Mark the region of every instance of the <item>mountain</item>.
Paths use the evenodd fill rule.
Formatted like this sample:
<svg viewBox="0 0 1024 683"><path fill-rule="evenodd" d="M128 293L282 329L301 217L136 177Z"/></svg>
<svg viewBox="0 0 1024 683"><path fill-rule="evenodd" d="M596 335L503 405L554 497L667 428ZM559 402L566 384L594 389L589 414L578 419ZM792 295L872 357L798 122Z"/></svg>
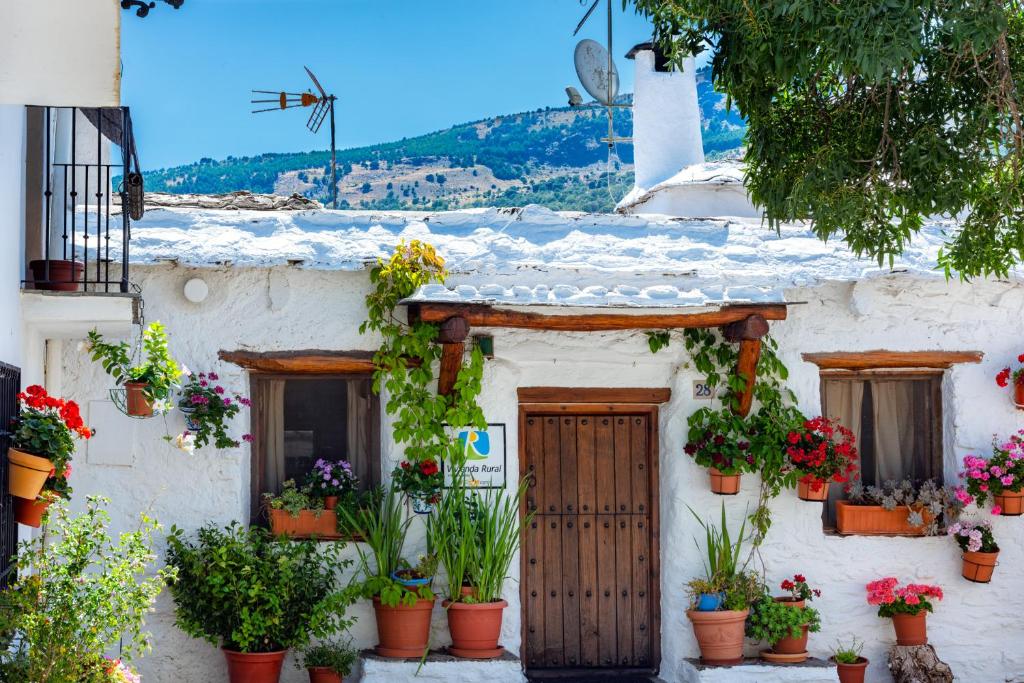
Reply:
<svg viewBox="0 0 1024 683"><path fill-rule="evenodd" d="M338 208L439 210L478 206L520 206L533 202L558 210L609 211L633 184L631 144L619 144L611 156L601 138L607 136L607 120L604 108L565 108L542 109L475 121L428 134L392 142L337 151ZM283 194L299 193L326 202L330 184L329 151L269 153L251 157L229 157L221 161L205 158L195 163L145 173L147 191L210 194L239 190ZM698 70L698 94L702 112L704 152L711 158L738 155L745 128L743 121L735 111L726 111L725 97L711 88L709 69ZM628 137L633 129L630 109L615 109L615 128L617 136Z"/></svg>

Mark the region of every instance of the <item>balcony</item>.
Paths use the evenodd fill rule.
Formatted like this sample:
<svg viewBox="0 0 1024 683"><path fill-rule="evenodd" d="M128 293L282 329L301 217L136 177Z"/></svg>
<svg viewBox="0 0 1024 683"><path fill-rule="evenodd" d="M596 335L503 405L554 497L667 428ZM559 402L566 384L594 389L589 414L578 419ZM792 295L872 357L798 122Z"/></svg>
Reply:
<svg viewBox="0 0 1024 683"><path fill-rule="evenodd" d="M25 213L26 270L22 285L25 290L106 294L129 292L129 271L130 211L122 207L141 206L141 188L126 187L124 180L139 169L128 108L28 107L28 118Z"/></svg>

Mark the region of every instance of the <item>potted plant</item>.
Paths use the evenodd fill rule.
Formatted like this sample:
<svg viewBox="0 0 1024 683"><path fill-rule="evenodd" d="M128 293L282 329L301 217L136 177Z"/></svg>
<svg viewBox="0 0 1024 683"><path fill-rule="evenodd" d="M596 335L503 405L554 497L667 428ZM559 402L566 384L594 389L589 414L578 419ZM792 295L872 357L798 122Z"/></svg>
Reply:
<svg viewBox="0 0 1024 683"><path fill-rule="evenodd" d="M393 572L391 576L394 580L407 589L414 589L432 584L439 560L435 554L428 553L419 557L416 566L411 566L403 560L405 566Z"/></svg>
<svg viewBox="0 0 1024 683"><path fill-rule="evenodd" d="M798 475L798 497L807 501L827 501L830 482L847 483L857 468L857 452L854 446L854 437L851 431L835 421L822 417L816 417L804 422L801 429L791 431L787 437L786 452L790 463Z"/></svg>
<svg viewBox="0 0 1024 683"><path fill-rule="evenodd" d="M327 642L305 648L303 654L303 664L307 670L311 683L342 683L344 677L349 675L358 656L358 651L353 648L350 643Z"/></svg>
<svg viewBox="0 0 1024 683"><path fill-rule="evenodd" d="M312 470L307 476L306 483L314 495L321 497L327 510L334 510L340 499L350 502L358 495L359 480L354 473L351 463L345 460L331 462L321 458L316 460Z"/></svg>
<svg viewBox="0 0 1024 683"><path fill-rule="evenodd" d="M289 648L305 648L312 638L328 637L352 624L344 615L352 601L349 592L339 589L338 573L353 563L340 558L341 544L319 545L310 541L294 541L272 536L259 527L246 529L234 523L222 528L212 524L201 528L194 539L187 539L182 530L174 527L168 537L167 563L177 574L168 584L175 603L176 625L189 635L221 647L227 661L229 678L234 683L274 683L279 680L282 664Z"/></svg>
<svg viewBox="0 0 1024 683"><path fill-rule="evenodd" d="M817 632L820 628L819 614L815 609L805 606L805 600L794 601L788 597L781 600L772 596L766 591L751 605L745 633L752 639L771 643L771 649L762 651L761 655L764 660L780 663L797 663L805 661L808 655L807 648L808 632Z"/></svg>
<svg viewBox="0 0 1024 683"><path fill-rule="evenodd" d="M181 375L178 363L171 357L168 347L168 339L165 327L158 321L154 321L143 330L141 341L143 360L134 365L129 344L125 342L114 344L105 342L102 336L94 329L88 333L88 346L93 360L101 363L104 369L125 392L124 409L129 416L144 417L151 416L156 408L165 413L170 409L170 397Z"/></svg>
<svg viewBox="0 0 1024 683"><path fill-rule="evenodd" d="M357 509L339 508L339 512L344 518L344 527L363 538L364 542L356 545L363 579L356 587L362 596L373 601L379 640L376 651L379 656L398 658L421 658L428 649L431 614L436 600L429 584L415 587L405 587L392 576L403 567L402 553L411 518L406 517L400 493L393 484L375 501L375 505Z"/></svg>
<svg viewBox="0 0 1024 683"><path fill-rule="evenodd" d="M217 449L237 448L241 443L227 435L227 425L240 411L242 407L250 407L251 400L235 393L232 397L228 396L225 388L217 383L219 377L215 372L202 373L188 374L178 401L178 407L185 416L187 432L193 436L193 448L201 448L212 442ZM251 440L251 436L246 435L242 438L247 441Z"/></svg>
<svg viewBox="0 0 1024 683"><path fill-rule="evenodd" d="M991 496L993 504L991 510L993 515L1018 516L1024 513L1024 437L1024 429L1016 434L1012 435L1003 443L996 441L993 445L993 454L988 460L974 455L966 455L963 460L963 470L959 475L963 482L955 491L957 499L964 505L975 503L981 508Z"/></svg>
<svg viewBox="0 0 1024 683"><path fill-rule="evenodd" d="M49 396L42 386L32 385L18 395L19 409L12 426L11 445L8 450L9 472L8 489L11 496L35 502L50 478L59 477L65 480L70 471L69 464L75 448L74 443L75 438L88 439L94 434L83 422L78 406L75 402Z"/></svg>
<svg viewBox="0 0 1024 683"><path fill-rule="evenodd" d="M449 652L455 656L474 659L485 659L500 656L505 650L498 644L504 611L508 604L502 597L504 583L508 576L511 563L520 546L520 523L519 504L529 480L524 480L515 492L509 493L504 488L482 491L466 485L467 478L461 466L456 466L450 489L442 497L434 514L428 522L428 541L437 554L447 577L445 608L452 642ZM533 515L529 512L524 521L528 524Z"/></svg>
<svg viewBox="0 0 1024 683"><path fill-rule="evenodd" d="M419 461L402 461L398 467L392 472L392 480L397 488L408 496L412 504L414 512L418 514L430 514L433 510L433 506L439 501L444 482L444 478L437 461L433 457Z"/></svg>
<svg viewBox="0 0 1024 683"><path fill-rule="evenodd" d="M63 501L55 501L50 510L50 534L39 534L21 545L17 558L18 573L8 576L12 583L0 591L0 633L4 634L4 646L0 651L0 679L38 683L61 683L105 680L94 676L98 670L113 677L132 671L128 665L150 648L150 635L144 631L144 622L172 569L155 567L154 537L160 525L143 515L134 529L112 535L106 498L88 497L82 513L72 517ZM118 660L107 660L101 655L114 649L120 651Z"/></svg>
<svg viewBox="0 0 1024 683"><path fill-rule="evenodd" d="M688 442L683 451L694 459L695 463L708 469L712 492L721 495L736 495L739 491L742 472L756 472L756 460L746 433L744 420L728 408L717 410L702 407L689 420Z"/></svg>
<svg viewBox="0 0 1024 683"><path fill-rule="evenodd" d="M742 662L745 625L750 606L763 592L763 586L756 576L742 569L739 560L745 529L745 520L734 542L728 528L723 504L721 508L721 527L704 522L691 508L692 513L704 529L706 546L705 578L688 584L691 606L687 613L700 649L702 662L711 665L730 665ZM725 594L716 610L696 609L709 589L714 595Z"/></svg>
<svg viewBox="0 0 1024 683"><path fill-rule="evenodd" d="M951 503L951 493L931 480L927 480L916 486L907 479L898 483L886 481L882 486L864 486L858 480L847 485L847 499L836 501L837 530L840 534L855 535L893 535L912 536L933 535L938 532L938 518Z"/></svg>
<svg viewBox="0 0 1024 683"><path fill-rule="evenodd" d="M49 508L53 503L61 499L70 500L72 489L68 482L72 469L69 461L61 472L54 472L44 483L43 489L35 500L30 500L12 496L14 519L20 524L36 528L40 527Z"/></svg>
<svg viewBox="0 0 1024 683"><path fill-rule="evenodd" d="M1024 410L1024 366L1019 367L1015 370L1011 370L1009 366L1003 369L997 374L996 379L998 386L1005 388L1012 379L1013 389L1013 399L1016 406L1019 410ZM1024 363L1024 354L1020 354L1017 358L1018 363Z"/></svg>
<svg viewBox="0 0 1024 683"><path fill-rule="evenodd" d="M878 616L891 619L896 633L897 645L908 646L927 645L926 617L928 613L933 611L932 599L941 600L943 596L942 590L939 586L920 584L908 584L904 587L899 587L899 580L893 577L886 577L867 584L867 604L878 606Z"/></svg>
<svg viewBox="0 0 1024 683"><path fill-rule="evenodd" d="M995 541L990 522L986 521L960 520L948 526L947 532L957 543L963 552L962 561L962 573L963 577L973 582L984 583L990 582L996 565L999 552L999 548Z"/></svg>
<svg viewBox="0 0 1024 683"><path fill-rule="evenodd" d="M835 662L840 683L864 683L866 668L869 662L865 657L861 656L863 649L863 643L853 638L849 644L838 643L833 649L833 654L829 661Z"/></svg>
<svg viewBox="0 0 1024 683"><path fill-rule="evenodd" d="M274 535L283 535L294 538L309 538L314 537L326 539L338 538L337 521L335 513L324 509L323 499L313 495L309 485L298 488L294 480L288 480L282 483L282 492L278 495L268 493L263 496L268 513L271 530Z"/></svg>
<svg viewBox="0 0 1024 683"><path fill-rule="evenodd" d="M29 261L29 266L32 276L34 289L46 291L53 291L74 292L79 290L85 267L83 262L77 260L61 259L41 259Z"/></svg>

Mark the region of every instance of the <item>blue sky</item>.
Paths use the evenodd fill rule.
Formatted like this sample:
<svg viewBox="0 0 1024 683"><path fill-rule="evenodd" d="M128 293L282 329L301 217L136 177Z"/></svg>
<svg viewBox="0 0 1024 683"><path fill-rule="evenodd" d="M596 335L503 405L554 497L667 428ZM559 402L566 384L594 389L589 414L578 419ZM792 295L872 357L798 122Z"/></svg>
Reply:
<svg viewBox="0 0 1024 683"><path fill-rule="evenodd" d="M605 22L604 2L576 39L571 32L589 5L573 0L188 0L177 12L161 2L144 20L127 11L122 14L123 103L131 107L143 168L152 169L213 157L328 148L327 125L317 137L306 131L304 109L250 115L250 88L301 91L311 86L302 67L308 63L327 89L338 94L338 149L398 139L489 116L565 104L564 86L578 84L572 62L573 46L582 37L604 40ZM632 90L632 68L623 55L633 44L650 39L650 23L612 1L615 18L614 52L622 77L622 92Z"/></svg>

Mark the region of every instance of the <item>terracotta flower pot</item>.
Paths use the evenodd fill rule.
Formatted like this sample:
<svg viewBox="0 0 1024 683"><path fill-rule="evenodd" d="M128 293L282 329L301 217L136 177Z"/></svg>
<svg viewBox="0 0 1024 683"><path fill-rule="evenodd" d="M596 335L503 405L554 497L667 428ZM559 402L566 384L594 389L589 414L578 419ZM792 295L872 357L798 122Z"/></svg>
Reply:
<svg viewBox="0 0 1024 683"><path fill-rule="evenodd" d="M228 674L230 683L278 683L287 650L265 653L242 653L222 648L227 662Z"/></svg>
<svg viewBox="0 0 1024 683"><path fill-rule="evenodd" d="M881 506L865 505L854 505L842 500L836 502L836 519L837 529L840 534L859 535L920 536L925 534L925 529L934 519L932 513L923 507L916 509L921 513L924 524L916 527L908 523L909 510L904 505L890 511Z"/></svg>
<svg viewBox="0 0 1024 683"><path fill-rule="evenodd" d="M44 500L30 500L18 497L13 497L13 509L15 521L23 525L35 528L39 528L42 522L42 518L52 501L48 499Z"/></svg>
<svg viewBox="0 0 1024 683"><path fill-rule="evenodd" d="M741 474L724 474L717 469L712 467L708 470L710 478L711 492L721 495L734 495L738 493L740 488Z"/></svg>
<svg viewBox="0 0 1024 683"><path fill-rule="evenodd" d="M336 508L338 501L339 496L326 496L324 499L324 506L326 510L333 510Z"/></svg>
<svg viewBox="0 0 1024 683"><path fill-rule="evenodd" d="M906 646L913 646L924 645L928 643L926 624L927 612L923 610L916 615L906 614L894 614L892 620L896 635L897 645Z"/></svg>
<svg viewBox="0 0 1024 683"><path fill-rule="evenodd" d="M128 415L139 417L147 417L152 415L154 411L152 402L144 393L149 384L141 382L126 382L124 386L126 399L126 411Z"/></svg>
<svg viewBox="0 0 1024 683"><path fill-rule="evenodd" d="M449 652L454 656L473 659L490 659L500 656L505 650L498 645L502 624L503 610L509 605L504 599L495 602L474 604L445 601L443 605L446 611L452 642Z"/></svg>
<svg viewBox="0 0 1024 683"><path fill-rule="evenodd" d="M1019 516L1024 513L1024 491L1017 492L1009 491L1005 491L1001 494L993 496L994 500L993 503L1001 508L1001 515L1006 516Z"/></svg>
<svg viewBox="0 0 1024 683"><path fill-rule="evenodd" d="M859 657L856 663L849 664L836 662L834 656L828 660L836 664L838 676L840 683L864 683L865 678L866 667L870 661L863 657Z"/></svg>
<svg viewBox="0 0 1024 683"><path fill-rule="evenodd" d="M974 582L985 583L990 582L996 565L997 565L998 551L989 553L981 552L973 552L967 551L963 553L962 576L967 579Z"/></svg>
<svg viewBox="0 0 1024 683"><path fill-rule="evenodd" d="M301 510L298 516L293 516L286 510L271 509L268 511L271 530L274 535L284 535L294 538L305 538L336 539L341 537L337 530L337 514L331 510L316 511L312 510Z"/></svg>
<svg viewBox="0 0 1024 683"><path fill-rule="evenodd" d="M31 271L35 289L49 291L78 291L84 270L84 266L82 262L66 260L52 259L49 263L49 275L47 279L46 260L36 260L30 261L29 266Z"/></svg>
<svg viewBox="0 0 1024 683"><path fill-rule="evenodd" d="M418 599L415 605L409 606L403 604L393 607L384 606L378 597L374 597L373 602L376 618L379 642L375 652L382 657L401 658L420 658L428 648L431 616L435 600Z"/></svg>
<svg viewBox="0 0 1024 683"><path fill-rule="evenodd" d="M38 497L46 481L54 469L53 463L47 458L27 453L12 447L8 449L9 471L9 493L13 496L33 501Z"/></svg>
<svg viewBox="0 0 1024 683"><path fill-rule="evenodd" d="M1024 411L1024 383L1014 383L1014 401L1017 408Z"/></svg>
<svg viewBox="0 0 1024 683"><path fill-rule="evenodd" d="M308 667L307 670L309 675L310 683L343 683L343 677L338 673L327 667Z"/></svg>
<svg viewBox="0 0 1024 683"><path fill-rule="evenodd" d="M802 654L807 652L808 632L808 627L804 624L801 636L795 638L790 636L784 637L773 643L772 648L773 652L777 654L790 655ZM803 609L807 603L802 599L797 599L787 596L785 597L774 597L776 602L782 603L795 609Z"/></svg>
<svg viewBox="0 0 1024 683"><path fill-rule="evenodd" d="M798 482L798 496L801 500L815 502L822 502L828 500L829 488L829 482L819 480L817 483L818 487L815 491L814 483L806 483L802 481Z"/></svg>
<svg viewBox="0 0 1024 683"><path fill-rule="evenodd" d="M744 626L749 610L727 610L711 612L701 612L689 609L687 616L691 622L701 653L701 662L710 665L732 665L743 661Z"/></svg>

